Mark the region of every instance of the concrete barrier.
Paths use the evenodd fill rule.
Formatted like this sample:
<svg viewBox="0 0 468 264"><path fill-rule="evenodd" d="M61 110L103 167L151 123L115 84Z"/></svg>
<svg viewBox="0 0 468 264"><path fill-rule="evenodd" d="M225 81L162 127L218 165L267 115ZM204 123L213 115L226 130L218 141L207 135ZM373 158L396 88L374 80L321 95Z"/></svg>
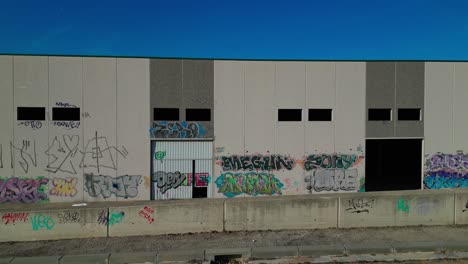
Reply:
<svg viewBox="0 0 468 264"><path fill-rule="evenodd" d="M88 208L84 209L66 208L60 209L38 210L15 210L9 209L0 211L1 220L0 227L0 242L13 241L27 241L44 240L59 239L80 238L103 237L107 237L107 226L98 224L99 213L103 212L107 212L107 208Z"/></svg>
<svg viewBox="0 0 468 264"><path fill-rule="evenodd" d="M453 190L425 190L423 191L417 191L360 193L340 195L339 226L343 228L350 227L372 227L395 226L426 225L447 225L454 224L454 210L455 194Z"/></svg>
<svg viewBox="0 0 468 264"><path fill-rule="evenodd" d="M314 195L302 195L300 196L266 197L250 198L242 198L230 199L225 201L225 231L240 231L293 229L307 229L337 227L337 216L338 196Z"/></svg>
<svg viewBox="0 0 468 264"><path fill-rule="evenodd" d="M135 206L109 207L109 236L155 235L166 234L192 233L199 232L223 231L223 206L224 200L220 199L196 199L192 200L166 201L154 201Z"/></svg>
<svg viewBox="0 0 468 264"><path fill-rule="evenodd" d="M465 192L459 191L455 194L455 224L468 224L468 191Z"/></svg>

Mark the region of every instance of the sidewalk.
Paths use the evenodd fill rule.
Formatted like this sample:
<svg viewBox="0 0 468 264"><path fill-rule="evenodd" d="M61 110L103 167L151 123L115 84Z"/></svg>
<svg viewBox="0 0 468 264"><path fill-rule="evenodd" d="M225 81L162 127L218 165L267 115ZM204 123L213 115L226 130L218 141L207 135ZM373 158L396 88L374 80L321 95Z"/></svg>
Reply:
<svg viewBox="0 0 468 264"><path fill-rule="evenodd" d="M84 239L5 243L0 243L0 258L14 257L45 256L96 255L101 258L111 255L111 260L117 256L129 255L141 253L150 257L158 254L159 261L172 260L179 260L206 259L210 260L223 255L249 257L260 259L268 259L280 257L301 256L313 257L335 255L387 254L396 253L429 252L441 253L448 252L468 252L468 226L437 226L432 227L403 227L309 230L213 233L174 235Z"/></svg>

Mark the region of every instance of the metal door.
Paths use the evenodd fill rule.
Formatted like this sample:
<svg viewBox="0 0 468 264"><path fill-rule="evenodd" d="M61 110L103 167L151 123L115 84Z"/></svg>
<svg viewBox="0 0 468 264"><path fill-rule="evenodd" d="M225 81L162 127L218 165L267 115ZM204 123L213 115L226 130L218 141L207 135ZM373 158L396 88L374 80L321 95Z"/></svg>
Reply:
<svg viewBox="0 0 468 264"><path fill-rule="evenodd" d="M183 199L211 197L211 192L212 184L211 180L213 159L212 142L206 141L152 141L152 183L151 198L156 200L167 199Z"/></svg>

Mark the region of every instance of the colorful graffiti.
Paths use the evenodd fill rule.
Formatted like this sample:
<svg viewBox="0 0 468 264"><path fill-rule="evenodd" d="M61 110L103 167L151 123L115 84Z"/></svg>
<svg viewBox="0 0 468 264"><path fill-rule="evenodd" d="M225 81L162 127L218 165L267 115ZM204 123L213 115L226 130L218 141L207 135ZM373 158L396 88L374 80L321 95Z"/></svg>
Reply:
<svg viewBox="0 0 468 264"><path fill-rule="evenodd" d="M464 188L468 187L468 154L464 154L461 152L456 154L451 154L437 153L426 160L426 165L425 176L423 182L426 189L456 188Z"/></svg>
<svg viewBox="0 0 468 264"><path fill-rule="evenodd" d="M28 178L20 178L16 177L8 178L0 178L0 203L29 203L48 202L49 200L46 189L47 189L47 184L50 180L42 176L39 176L34 179Z"/></svg>
<svg viewBox="0 0 468 264"><path fill-rule="evenodd" d="M305 177L306 187L307 190L311 191L312 189L318 192L323 191L346 191L355 190L359 187L357 182L358 174L358 170L356 169L345 170L341 169L337 169L325 170L321 169L319 170L315 170L312 175Z"/></svg>
<svg viewBox="0 0 468 264"><path fill-rule="evenodd" d="M109 198L113 194L118 197L128 198L131 197L136 197L138 194L138 187L140 183L141 175L125 175L114 178L110 176L96 175L92 174L85 174L85 189L91 197L97 197L101 196L104 198Z"/></svg>
<svg viewBox="0 0 468 264"><path fill-rule="evenodd" d="M155 211L146 206L139 212L139 215L144 218L151 224L154 222L154 219L151 214L155 213L153 212Z"/></svg>
<svg viewBox="0 0 468 264"><path fill-rule="evenodd" d="M14 224L17 222L26 222L28 219L29 213L6 213L2 215L2 222L5 224Z"/></svg>
<svg viewBox="0 0 468 264"><path fill-rule="evenodd" d="M262 195L281 195L281 188L283 187L283 183L273 175L268 173L262 172L254 172L236 173L226 172L217 178L215 182L218 188L218 193L223 193L227 197L233 197L238 195L245 194L253 196Z"/></svg>
<svg viewBox="0 0 468 264"><path fill-rule="evenodd" d="M58 178L54 178L52 181L52 188L49 193L51 195L55 196L70 197L74 197L77 193L76 185L78 181L78 178L74 177L70 177L64 179Z"/></svg>
<svg viewBox="0 0 468 264"><path fill-rule="evenodd" d="M109 214L108 226L111 226L118 223L121 223L125 214L124 212L113 212Z"/></svg>
<svg viewBox="0 0 468 264"><path fill-rule="evenodd" d="M175 121L161 121L157 122L153 122L152 126L149 131L150 133L150 137L155 138L199 138L206 133L203 128L202 125L195 122L191 122L181 121L183 122Z"/></svg>
<svg viewBox="0 0 468 264"><path fill-rule="evenodd" d="M166 154L166 151L156 151L154 157L155 155L155 159L161 161L165 158Z"/></svg>
<svg viewBox="0 0 468 264"><path fill-rule="evenodd" d="M219 157L218 165L221 165L224 171L237 171L242 170L246 171L261 170L265 171L278 170L292 170L296 164L295 160L292 157L283 155L269 155L265 156L259 154L250 156L246 155L242 156L241 155L223 156Z"/></svg>
<svg viewBox="0 0 468 264"><path fill-rule="evenodd" d="M49 230L55 227L55 222L52 218L52 217L41 214L39 215L35 215L31 217L30 218L31 223L32 225L32 229L35 231L43 229Z"/></svg>
<svg viewBox="0 0 468 264"><path fill-rule="evenodd" d="M400 197L397 202L397 211L408 212L409 212L410 206L409 207L409 202Z"/></svg>
<svg viewBox="0 0 468 264"><path fill-rule="evenodd" d="M192 173L182 173L178 171L173 172L156 171L152 176L152 182L157 183L157 187L162 194L166 193L170 189L176 189L181 186L192 186L191 181L192 183ZM209 173L195 173L195 187L207 187L210 181Z"/></svg>

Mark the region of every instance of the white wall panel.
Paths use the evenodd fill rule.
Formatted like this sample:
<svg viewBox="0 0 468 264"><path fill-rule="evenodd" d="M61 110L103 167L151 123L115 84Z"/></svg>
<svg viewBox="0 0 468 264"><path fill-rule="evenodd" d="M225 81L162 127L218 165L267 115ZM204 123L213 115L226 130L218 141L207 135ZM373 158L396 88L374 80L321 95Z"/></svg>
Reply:
<svg viewBox="0 0 468 264"><path fill-rule="evenodd" d="M83 59L78 57L49 57L49 120L49 143L46 154L48 158L48 163L46 169L49 173L50 181L49 185L50 189L50 198L51 202L59 202L82 201L84 197L83 194L83 169L79 167L83 155L81 154L83 143L83 129L81 119L77 121L53 121L53 117L52 113L54 107L73 108L77 107L82 110L83 103L82 82L82 77Z"/></svg>
<svg viewBox="0 0 468 264"><path fill-rule="evenodd" d="M14 170L15 176L33 178L40 176L48 177L48 172L44 170L48 164L48 159L45 153L48 146L48 121L27 122L16 121L14 128L14 146L15 159ZM17 107L43 107L48 108L48 57L38 56L15 56L14 58L14 120L17 120Z"/></svg>
<svg viewBox="0 0 468 264"><path fill-rule="evenodd" d="M135 187L139 189L136 197L128 197L127 199L149 200L150 196L150 186L146 186L150 178L150 144L149 135L147 129L147 121L150 117L149 83L149 59L130 59L118 58L117 64L117 146L120 153L117 156L118 176L127 175L136 175L141 176L140 180ZM118 199L126 199L125 197L121 198Z"/></svg>
<svg viewBox="0 0 468 264"><path fill-rule="evenodd" d="M276 62L276 78L275 99L275 103L278 108L304 108L305 104L305 76L306 68L304 62Z"/></svg>
<svg viewBox="0 0 468 264"><path fill-rule="evenodd" d="M83 58L83 112L89 113L89 118L84 119L83 125L84 131L84 153L81 165L84 169L85 177L85 200L116 200L116 191L115 184L119 184L115 179L117 171L117 149L121 149L117 146L116 135L116 58Z"/></svg>
<svg viewBox="0 0 468 264"><path fill-rule="evenodd" d="M466 103L468 99L468 63L455 63L454 73L454 77L453 114L453 121L454 119L453 127L454 143L455 151L461 150L468 153L468 142L467 138L468 132L468 117L466 113L468 113L468 104Z"/></svg>
<svg viewBox="0 0 468 264"><path fill-rule="evenodd" d="M305 149L306 153L329 153L334 152L334 131L335 127L334 120L330 121L308 121L308 109L331 109L335 110L335 62L306 62L306 104L304 121L305 119Z"/></svg>
<svg viewBox="0 0 468 264"><path fill-rule="evenodd" d="M13 98L13 56L0 56L0 118L1 122L0 129L0 177L5 178L13 175L12 161L10 153L10 144L13 140L13 124L15 123L13 120L14 113Z"/></svg>
<svg viewBox="0 0 468 264"><path fill-rule="evenodd" d="M218 154L244 154L244 63L237 61L215 61L214 76L215 111L214 112L214 128L216 136L215 143Z"/></svg>
<svg viewBox="0 0 468 264"><path fill-rule="evenodd" d="M425 154L432 155L438 152L449 153L455 153L455 149L453 145L453 101L454 71L454 63L438 62L429 62L425 64L425 104L424 114Z"/></svg>
<svg viewBox="0 0 468 264"><path fill-rule="evenodd" d="M275 135L275 110L273 102L274 100L275 74L275 62L245 62L245 110L247 114L245 117L245 149L246 153L264 153L274 151Z"/></svg>

